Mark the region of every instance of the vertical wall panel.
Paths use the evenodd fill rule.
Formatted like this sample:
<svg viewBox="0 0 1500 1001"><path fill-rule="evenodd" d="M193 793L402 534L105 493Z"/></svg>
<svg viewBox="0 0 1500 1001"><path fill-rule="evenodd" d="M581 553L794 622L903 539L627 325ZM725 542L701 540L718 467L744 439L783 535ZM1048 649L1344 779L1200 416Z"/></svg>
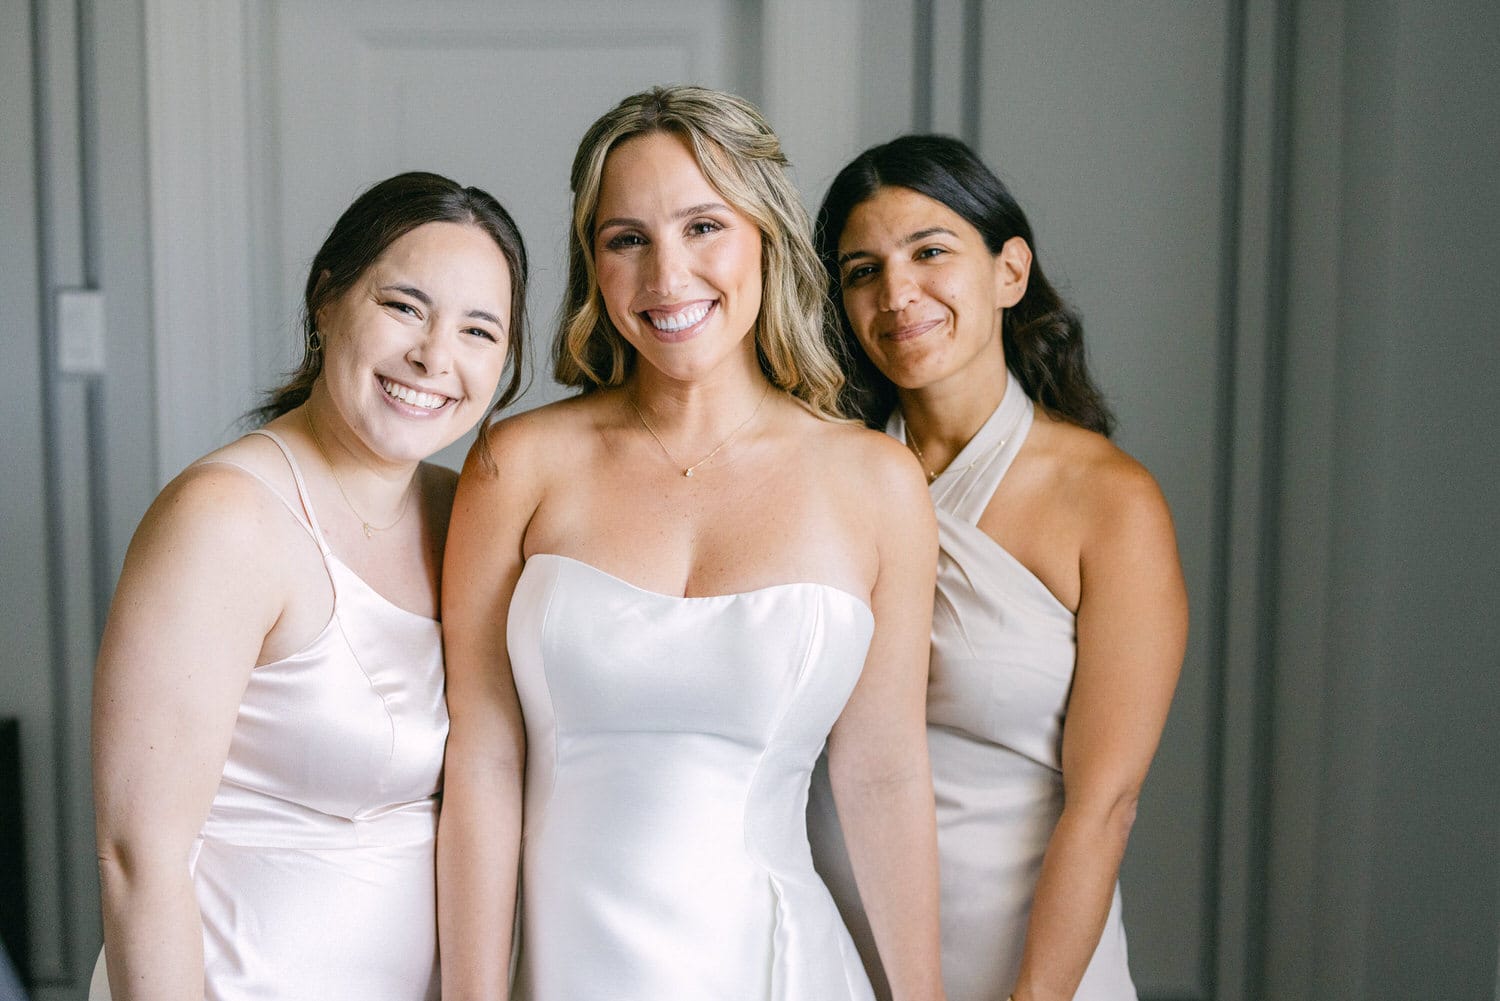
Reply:
<svg viewBox="0 0 1500 1001"><path fill-rule="evenodd" d="M47 370L42 344L44 297L41 293L37 238L39 234L36 137L34 131L33 10L22 0L5 0L0 7L7 30L0 34L0 176L0 300L7 304L3 335L11 378L7 393L0 394L0 419L8 432L0 437L0 508L4 514L4 531L0 533L0 636L6 640L0 667L0 714L19 719L21 774L26 897L9 903L24 907L31 898L33 955L17 957L18 965L56 974L60 961L58 945L41 939L57 937L58 889L53 873L40 868L42 859L56 859L54 798L50 781L52 762L50 715L54 653L52 632L53 602L47 571L50 559L47 502L46 404ZM20 859L3 859L7 867L20 865Z"/></svg>
<svg viewBox="0 0 1500 1001"><path fill-rule="evenodd" d="M1361 93L1350 92L1351 111L1385 120L1390 145L1357 151L1385 164L1384 208L1362 228L1359 254L1348 254L1349 280L1361 289L1384 277L1386 310L1340 327L1340 350L1381 356L1370 369L1348 369L1340 404L1363 396L1362 410L1379 409L1370 424L1339 421L1340 440L1354 449L1382 452L1387 478L1345 483L1352 513L1378 502L1385 532L1377 541L1378 574L1368 611L1337 596L1337 610L1359 621L1384 612L1386 645L1377 652L1374 733L1377 738L1370 833L1370 905L1364 968L1372 997L1481 997L1490 993L1498 914L1493 889L1500 880L1493 835L1500 827L1500 593L1500 522L1494 503L1500 480L1495 444L1500 437L1500 171L1500 83L1500 10L1494 3L1441 5L1401 0L1391 8L1392 61L1384 67L1390 102L1372 107ZM1337 653L1346 678L1358 663Z"/></svg>

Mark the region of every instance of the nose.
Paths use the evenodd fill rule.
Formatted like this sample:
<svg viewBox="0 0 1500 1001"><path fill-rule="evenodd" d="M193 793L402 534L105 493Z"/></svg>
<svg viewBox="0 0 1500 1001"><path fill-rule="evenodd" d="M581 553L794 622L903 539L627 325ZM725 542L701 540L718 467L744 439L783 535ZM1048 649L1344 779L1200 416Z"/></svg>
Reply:
<svg viewBox="0 0 1500 1001"><path fill-rule="evenodd" d="M919 293L916 283L907 269L899 266L886 266L881 272L879 282L879 307L882 311L897 312L905 308L915 301Z"/></svg>
<svg viewBox="0 0 1500 1001"><path fill-rule="evenodd" d="M429 322L413 343L406 355L407 361L426 376L435 376L447 374L451 368L452 358L451 339L437 322Z"/></svg>
<svg viewBox="0 0 1500 1001"><path fill-rule="evenodd" d="M675 294L685 286L687 273L685 249L671 239L661 239L654 242L650 249L647 279L647 290L653 294L667 296Z"/></svg>

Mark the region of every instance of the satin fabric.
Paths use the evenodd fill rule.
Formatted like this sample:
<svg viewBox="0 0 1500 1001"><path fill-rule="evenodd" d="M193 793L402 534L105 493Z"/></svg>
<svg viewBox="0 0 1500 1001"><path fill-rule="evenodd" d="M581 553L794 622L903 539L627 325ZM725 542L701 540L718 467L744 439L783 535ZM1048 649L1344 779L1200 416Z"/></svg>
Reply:
<svg viewBox="0 0 1500 1001"><path fill-rule="evenodd" d="M936 801L941 879L943 974L948 1001L1004 1001L1014 988L1042 857L1062 809L1061 739L1076 657L1075 618L1030 571L976 525L1031 429L1035 408L1012 373L996 411L930 487L938 518L940 546L928 691L928 738ZM888 996L854 887L825 784L817 784L809 814L819 864L849 922L883 998ZM1136 994L1129 972L1118 885L1105 928L1075 998L1084 1001L1134 1001ZM906 428L898 412L886 430L904 442Z"/></svg>
<svg viewBox="0 0 1500 1001"><path fill-rule="evenodd" d="M824 885L814 872L804 826L809 771L860 675L874 625L869 608L855 596L825 584L791 583L723 596L682 598L644 590L582 562L549 553L530 557L514 592L508 619L508 646L528 740L523 849L520 957L514 996L525 1001L662 1001L666 999L733 999L737 1001L867 1001L872 994L852 942Z"/></svg>
<svg viewBox="0 0 1500 1001"><path fill-rule="evenodd" d="M206 1001L267 1001L300 997L325 1001L421 1001L438 998L434 858L438 794L447 723L440 624L390 603L338 559L325 543L292 452L271 432L257 431L281 447L294 473L299 503L281 498L320 549L334 594L332 618L311 644L285 659L254 668L241 702L220 784L189 860L203 926ZM101 953L89 994L91 1001L110 997Z"/></svg>

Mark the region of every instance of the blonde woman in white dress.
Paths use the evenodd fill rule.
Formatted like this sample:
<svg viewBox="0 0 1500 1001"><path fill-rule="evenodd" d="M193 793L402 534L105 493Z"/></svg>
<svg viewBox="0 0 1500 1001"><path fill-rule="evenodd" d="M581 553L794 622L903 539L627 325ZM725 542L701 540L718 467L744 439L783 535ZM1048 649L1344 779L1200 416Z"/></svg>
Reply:
<svg viewBox="0 0 1500 1001"><path fill-rule="evenodd" d="M1150 473L1108 440L1112 421L1085 368L1080 323L1052 288L1035 259L1031 226L1005 187L963 143L939 136L908 136L866 151L837 176L819 212L820 248L841 313L854 410L907 445L925 468L939 519L940 549L927 702L928 734L939 824L944 981L951 1001L1120 1001L1137 997L1129 971L1117 875L1141 788L1164 725L1184 653L1188 613L1170 513ZM811 810L821 862L852 924L864 920L847 876L835 820L823 802ZM873 975L879 981L878 959L865 950Z"/></svg>
<svg viewBox="0 0 1500 1001"><path fill-rule="evenodd" d="M505 997L519 874L519 959L512 996L525 1001L720 999L743 1001L868 1001L871 988L833 901L813 870L804 825L809 775L824 741L872 928L897 998L939 999L936 855L922 711L937 530L915 460L893 440L837 418L838 369L822 340L823 276L776 138L754 107L730 94L676 86L630 96L588 129L573 165L574 227L556 374L582 394L503 422L465 467L455 505L444 599L452 723L438 864L445 1001Z"/></svg>

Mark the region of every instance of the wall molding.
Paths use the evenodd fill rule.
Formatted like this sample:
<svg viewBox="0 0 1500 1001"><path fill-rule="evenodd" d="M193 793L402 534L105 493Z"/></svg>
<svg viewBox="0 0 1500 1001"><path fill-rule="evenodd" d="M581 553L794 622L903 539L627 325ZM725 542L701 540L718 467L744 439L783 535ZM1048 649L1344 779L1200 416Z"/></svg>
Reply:
<svg viewBox="0 0 1500 1001"><path fill-rule="evenodd" d="M149 154L150 225L154 236L151 241L153 337L156 387L157 478L162 484L195 458L230 438L247 400L253 399L253 327L248 290L251 278L247 102L246 11L243 2L202 4L186 0L144 0Z"/></svg>
<svg viewBox="0 0 1500 1001"><path fill-rule="evenodd" d="M831 46L828 40L852 31L866 14L859 0L827 0L813 5L794 0L763 0L761 30L762 48L761 109L776 130L794 167L794 175L809 211L815 210L819 197L843 163L859 148L860 98L859 52L852 46Z"/></svg>

